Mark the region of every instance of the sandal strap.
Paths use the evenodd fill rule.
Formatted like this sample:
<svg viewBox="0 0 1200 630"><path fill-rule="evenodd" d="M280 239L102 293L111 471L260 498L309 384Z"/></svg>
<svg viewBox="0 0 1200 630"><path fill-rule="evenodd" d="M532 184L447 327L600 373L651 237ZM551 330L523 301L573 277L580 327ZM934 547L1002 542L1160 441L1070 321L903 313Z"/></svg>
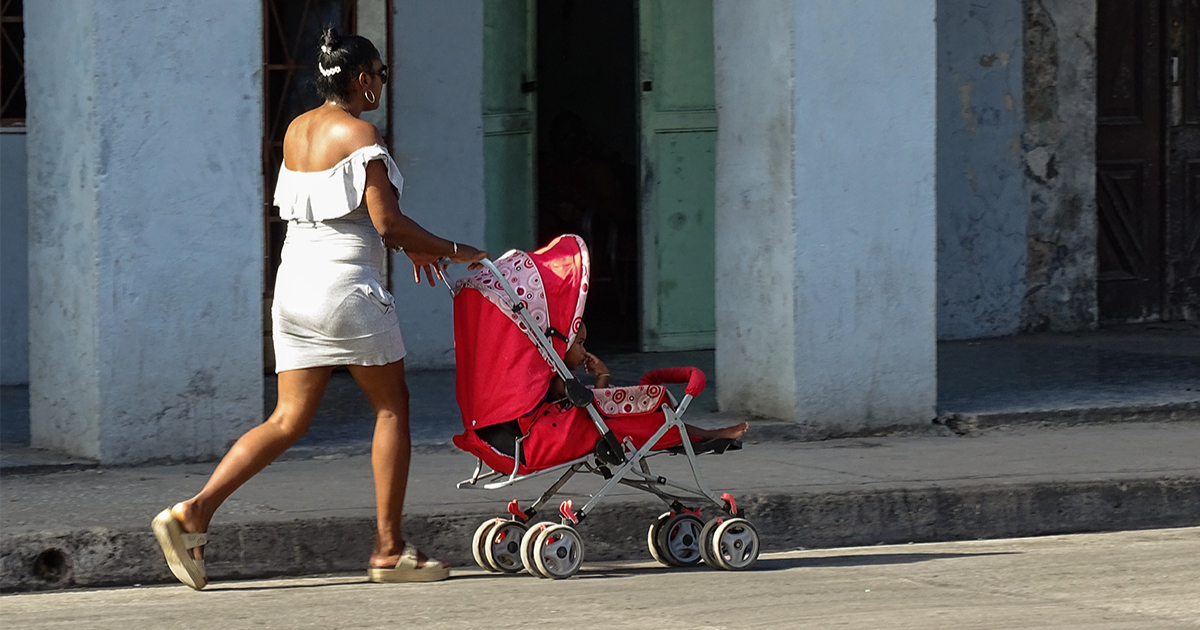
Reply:
<svg viewBox="0 0 1200 630"><path fill-rule="evenodd" d="M181 538L185 548L190 549L207 544L208 538L207 533L183 533Z"/></svg>
<svg viewBox="0 0 1200 630"><path fill-rule="evenodd" d="M405 545L404 549L400 555L400 558L395 566L396 569L413 570L418 568L418 552L414 545L410 544Z"/></svg>

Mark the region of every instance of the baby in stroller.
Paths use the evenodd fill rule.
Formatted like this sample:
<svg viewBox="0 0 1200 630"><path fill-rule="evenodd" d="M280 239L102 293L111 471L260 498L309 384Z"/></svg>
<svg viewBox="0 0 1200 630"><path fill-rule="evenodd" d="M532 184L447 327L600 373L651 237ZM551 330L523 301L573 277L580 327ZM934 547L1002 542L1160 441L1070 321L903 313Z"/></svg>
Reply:
<svg viewBox="0 0 1200 630"><path fill-rule="evenodd" d="M586 350L587 328L583 323L572 344L565 353L564 362L569 370L574 372L582 365L587 373L592 374L595 378L594 389L607 389L610 385L610 373L605 363L597 356ZM705 442L713 440L736 440L746 433L749 427L748 423L744 422L735 425L713 430L704 429L685 422L687 434L692 442ZM551 380L546 399L550 403L561 404L567 401L565 381L556 374Z"/></svg>
<svg viewBox="0 0 1200 630"><path fill-rule="evenodd" d="M535 253L513 251L496 261L480 261L485 269L457 281L453 287L457 396L465 431L453 439L455 445L479 458L473 475L459 484L462 489L501 489L541 475L560 473L560 478L533 503L523 508L516 499L509 503L510 519L495 518L481 524L471 545L478 564L487 570L510 573L524 569L539 577L564 578L575 574L583 559L583 540L575 528L613 487L623 485L651 493L671 509L652 522L647 539L651 554L663 564L688 567L702 561L717 569L739 570L751 567L759 556L758 532L742 515L733 496L714 492L704 483L696 455L740 449L747 423L711 430L685 424L682 418L693 398L705 389L704 372L690 367L656 369L646 374L635 387L611 387L605 362L586 350L587 329L582 320L589 282L588 250L580 237L565 234ZM575 474L582 472L603 476L604 483L581 507L566 499L557 509L562 524L532 520ZM696 484L688 485L651 472L647 459L667 453L685 456ZM587 388L573 373L581 366L596 377L596 388ZM723 514L703 521L701 505L716 506ZM666 384L686 384L684 397L677 400Z"/></svg>

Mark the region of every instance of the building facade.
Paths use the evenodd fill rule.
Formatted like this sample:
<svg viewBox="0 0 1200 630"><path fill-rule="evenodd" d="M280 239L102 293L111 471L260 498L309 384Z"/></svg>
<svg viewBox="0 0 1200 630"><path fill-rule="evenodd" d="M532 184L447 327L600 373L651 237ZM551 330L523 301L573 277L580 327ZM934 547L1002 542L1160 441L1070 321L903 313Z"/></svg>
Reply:
<svg viewBox="0 0 1200 630"><path fill-rule="evenodd" d="M936 413L936 342L1046 331L1079 331L1107 323L1197 318L1200 307L1200 56L1197 0L1047 0L874 2L867 0L484 0L450 3L433 0L221 0L200 6L81 0L68 3L25 3L20 15L23 57L4 57L5 95L20 62L24 126L6 120L3 141L3 379L30 383L32 444L111 462L212 458L261 417L262 372L270 367L268 306L283 230L268 201L288 120L316 103L310 84L317 32L325 23L372 38L393 70L389 94L376 119L406 175L403 210L434 232L493 251L535 247L553 233L578 231L592 247L595 283L588 315L594 338L649 351L715 347L722 408L845 432L928 423ZM409 284L407 259L396 258L391 272L412 368L452 366L450 302L445 292Z"/></svg>

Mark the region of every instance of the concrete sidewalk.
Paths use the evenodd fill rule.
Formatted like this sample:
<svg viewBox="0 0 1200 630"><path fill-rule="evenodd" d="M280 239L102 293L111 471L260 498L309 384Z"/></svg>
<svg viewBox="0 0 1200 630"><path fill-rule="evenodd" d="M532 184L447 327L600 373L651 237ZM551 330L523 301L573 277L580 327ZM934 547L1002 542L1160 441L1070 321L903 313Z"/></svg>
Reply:
<svg viewBox="0 0 1200 630"><path fill-rule="evenodd" d="M758 527L766 550L1200 525L1200 324L1172 324L1120 328L1075 335L1044 335L939 344L939 413L926 424L895 434L836 440L794 424L753 419L745 450L703 458L704 473L715 490L732 492ZM0 465L0 588L5 591L172 581L147 525L156 512L199 491L214 463L108 468L28 448L27 394L22 388L4 388ZM373 537L373 503L368 452L372 424L370 408L348 374L336 372L311 430L299 444L233 496L214 520L208 558L213 579L362 571ZM502 515L508 499L532 500L552 482L547 478L495 493L455 490L455 483L469 475L475 460L447 445L462 429L454 399L453 371L410 373L415 454L406 511L406 533L425 550L459 565L471 564L470 534L483 519ZM607 499L581 527L591 561L648 557L644 532L662 504L629 489ZM617 383L632 382L653 367L694 365L714 376L712 352L659 354L602 353ZM689 409L687 421L712 428L742 419L715 411L717 382ZM682 458L662 456L651 461L667 475L689 479ZM599 479L587 478L568 487L581 493L599 488ZM266 410L274 403L273 379L267 379Z"/></svg>
<svg viewBox="0 0 1200 630"><path fill-rule="evenodd" d="M979 437L860 438L811 442L754 442L753 428L744 450L702 458L704 473L715 490L732 492L759 530L765 550L984 538L1200 525L1200 422L1174 422L997 432ZM47 474L10 475L3 478L0 588L6 591L172 581L148 527L153 514L200 489L213 464L61 471ZM362 571L373 540L373 499L368 455L325 456L275 463L236 493L214 520L208 556L212 579ZM546 478L498 492L455 490L455 483L470 474L474 459L442 447L421 447L415 453L406 510L406 532L426 551L460 566L471 564L470 539L474 528L486 518L503 515L508 499L531 500L552 482ZM649 557L644 532L663 505L646 495L622 488L580 525L590 561ZM687 480L686 461L663 455L652 460L656 472ZM599 488L600 478L590 476L568 485L567 491L585 492Z"/></svg>

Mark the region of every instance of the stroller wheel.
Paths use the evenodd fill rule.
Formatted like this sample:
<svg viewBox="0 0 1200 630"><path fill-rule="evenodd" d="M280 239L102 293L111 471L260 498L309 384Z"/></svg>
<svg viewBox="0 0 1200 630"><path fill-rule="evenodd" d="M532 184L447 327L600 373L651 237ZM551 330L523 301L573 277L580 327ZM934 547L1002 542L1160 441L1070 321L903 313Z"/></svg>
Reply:
<svg viewBox="0 0 1200 630"><path fill-rule="evenodd" d="M542 522L531 527L526 531L521 540L520 549L522 564L528 572L536 577L548 578L548 575L543 575L534 560L534 551L537 537L546 529L556 524L549 522Z"/></svg>
<svg viewBox="0 0 1200 630"><path fill-rule="evenodd" d="M501 572L501 567L491 564L487 558L485 548L490 537L491 530L501 524L505 522L502 518L494 518L486 521L479 526L473 535L472 544L472 549L473 557L479 567L491 572Z"/></svg>
<svg viewBox="0 0 1200 630"><path fill-rule="evenodd" d="M700 562L702 558L700 552L701 531L704 523L699 517L689 513L681 513L670 517L662 524L657 533L658 550L670 565L682 567L694 566Z"/></svg>
<svg viewBox="0 0 1200 630"><path fill-rule="evenodd" d="M647 545L653 558L661 564L668 566L674 566L666 557L659 547L658 538L658 533L665 521L671 517L671 512L665 512L658 517L649 527L647 535Z"/></svg>
<svg viewBox="0 0 1200 630"><path fill-rule="evenodd" d="M714 528L712 535L712 547L711 551L714 560L720 568L728 570L744 570L749 568L757 561L759 554L759 539L755 527L747 520L740 518L734 518L723 521Z"/></svg>
<svg viewBox="0 0 1200 630"><path fill-rule="evenodd" d="M716 560L713 549L713 534L715 530L725 519L718 517L710 520L705 524L700 534L700 543L699 552L704 563L708 566L714 569L720 569L721 567Z"/></svg>
<svg viewBox="0 0 1200 630"><path fill-rule="evenodd" d="M489 565L504 573L516 573L521 571L524 565L521 557L521 543L526 530L525 526L517 521L503 521L489 530L484 545L484 555Z"/></svg>
<svg viewBox="0 0 1200 630"><path fill-rule="evenodd" d="M574 575L581 567L584 554L584 545L581 537L572 527L565 525L551 525L538 534L533 545L533 559L540 573L545 577L556 579L565 579Z"/></svg>

